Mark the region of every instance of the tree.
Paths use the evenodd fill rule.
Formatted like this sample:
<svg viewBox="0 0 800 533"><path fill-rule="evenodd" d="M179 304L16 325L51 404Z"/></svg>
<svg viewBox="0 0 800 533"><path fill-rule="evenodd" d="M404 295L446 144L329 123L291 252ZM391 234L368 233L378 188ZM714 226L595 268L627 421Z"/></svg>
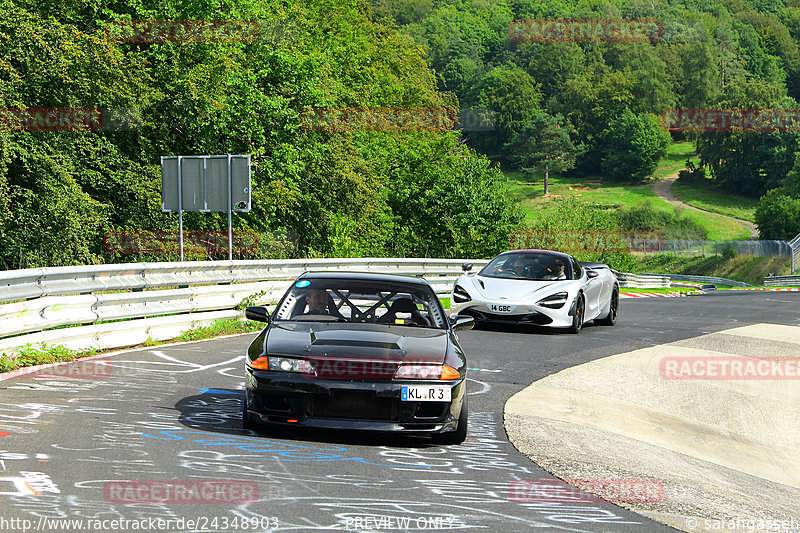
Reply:
<svg viewBox="0 0 800 533"><path fill-rule="evenodd" d="M795 160L793 168L788 173L786 177L783 181L783 188L789 196L796 199L800 199L800 152L795 154Z"/></svg>
<svg viewBox="0 0 800 533"><path fill-rule="evenodd" d="M790 240L800 233L800 199L793 199L781 189L772 189L760 199L755 212L755 222L759 230L760 239Z"/></svg>
<svg viewBox="0 0 800 533"><path fill-rule="evenodd" d="M464 102L466 106L479 110L490 110L495 112L495 132L481 132L480 136L473 135L469 137L476 146L480 146L486 150L502 150L503 146L512 139L514 135L520 131L539 106L541 98L538 85L528 73L521 69L512 65L504 65L491 70L472 87Z"/></svg>
<svg viewBox="0 0 800 533"><path fill-rule="evenodd" d="M669 134L661 128L657 120L650 115L636 115L627 108L618 119L614 121L605 139L605 155L602 160L602 169L610 178L621 180L626 179L632 182L637 182L654 172L660 159L664 156L671 141Z"/></svg>
<svg viewBox="0 0 800 533"><path fill-rule="evenodd" d="M575 146L570 137L571 124L565 123L563 116L559 114L554 117L540 110L530 120L520 132L506 145L512 161L516 163L520 169L528 173L536 171L545 173L544 184L544 195L549 194L549 171L562 172L572 169L575 165L577 155L584 149L583 144Z"/></svg>

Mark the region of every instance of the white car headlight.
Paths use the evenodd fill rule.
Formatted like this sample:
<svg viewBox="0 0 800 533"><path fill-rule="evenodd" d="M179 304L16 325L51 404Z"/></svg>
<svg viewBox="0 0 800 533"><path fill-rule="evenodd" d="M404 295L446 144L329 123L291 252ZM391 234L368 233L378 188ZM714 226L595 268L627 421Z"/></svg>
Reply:
<svg viewBox="0 0 800 533"><path fill-rule="evenodd" d="M455 303L462 303L470 301L472 299L465 289L459 285L455 285L453 292L453 299Z"/></svg>
<svg viewBox="0 0 800 533"><path fill-rule="evenodd" d="M553 294L538 301L537 305L548 308L557 309L561 308L567 303L568 293L564 291Z"/></svg>

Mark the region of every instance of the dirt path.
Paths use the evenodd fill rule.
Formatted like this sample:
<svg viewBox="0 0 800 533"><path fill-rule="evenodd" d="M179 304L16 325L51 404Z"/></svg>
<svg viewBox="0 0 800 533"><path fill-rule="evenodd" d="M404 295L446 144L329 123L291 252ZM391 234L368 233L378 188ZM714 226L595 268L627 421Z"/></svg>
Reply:
<svg viewBox="0 0 800 533"><path fill-rule="evenodd" d="M672 184L677 180L677 174L663 178L654 184L654 192L658 197L671 204L692 210L715 214L735 221L747 229L751 235L751 239L757 239L759 234L756 225L748 221L715 213L694 207L681 201L676 199L671 190Z"/></svg>

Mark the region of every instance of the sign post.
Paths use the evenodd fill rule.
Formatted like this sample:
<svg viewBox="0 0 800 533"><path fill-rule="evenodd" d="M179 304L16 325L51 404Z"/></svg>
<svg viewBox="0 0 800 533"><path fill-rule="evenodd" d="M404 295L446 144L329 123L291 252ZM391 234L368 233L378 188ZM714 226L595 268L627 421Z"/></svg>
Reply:
<svg viewBox="0 0 800 533"><path fill-rule="evenodd" d="M183 212L228 212L228 259L232 260L233 249L232 212L249 212L251 208L251 171L249 155L227 155L177 156L161 156L162 188L162 212L179 212L180 261L184 261L183 222Z"/></svg>

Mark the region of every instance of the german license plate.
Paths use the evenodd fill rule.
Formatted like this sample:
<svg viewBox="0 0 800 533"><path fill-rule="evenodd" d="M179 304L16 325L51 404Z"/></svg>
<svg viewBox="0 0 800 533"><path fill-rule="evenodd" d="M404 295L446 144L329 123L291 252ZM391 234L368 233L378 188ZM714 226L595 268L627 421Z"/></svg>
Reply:
<svg viewBox="0 0 800 533"><path fill-rule="evenodd" d="M401 401L451 401L451 390L450 386L434 385L427 385L413 386L403 385L401 391Z"/></svg>
<svg viewBox="0 0 800 533"><path fill-rule="evenodd" d="M490 311L498 313L511 313L515 310L515 306L509 305L494 304L490 304Z"/></svg>

